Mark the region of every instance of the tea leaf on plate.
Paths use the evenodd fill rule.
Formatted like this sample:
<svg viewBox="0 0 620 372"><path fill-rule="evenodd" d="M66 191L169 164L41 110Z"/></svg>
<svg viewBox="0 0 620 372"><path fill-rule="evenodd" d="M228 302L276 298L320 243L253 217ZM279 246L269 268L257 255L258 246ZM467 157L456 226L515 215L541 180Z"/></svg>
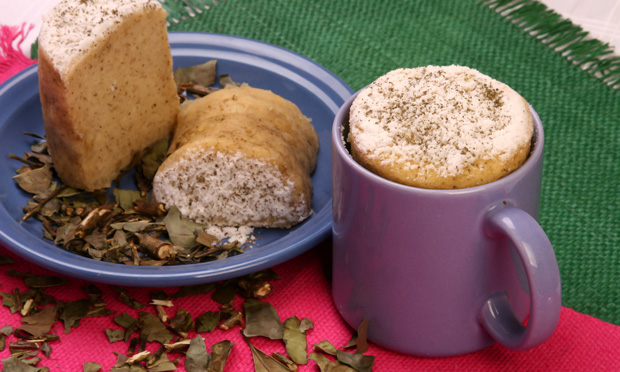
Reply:
<svg viewBox="0 0 620 372"><path fill-rule="evenodd" d="M217 60L210 60L202 64L181 68L177 68L174 72L174 79L178 87L179 85L186 83L192 83L204 86L214 85L216 77L216 70Z"/></svg>

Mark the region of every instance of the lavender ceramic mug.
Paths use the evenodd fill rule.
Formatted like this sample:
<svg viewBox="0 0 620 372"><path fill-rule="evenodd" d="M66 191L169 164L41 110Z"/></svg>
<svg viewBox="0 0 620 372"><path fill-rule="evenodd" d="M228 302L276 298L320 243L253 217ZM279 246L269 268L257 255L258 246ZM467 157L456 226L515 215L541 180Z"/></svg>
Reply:
<svg viewBox="0 0 620 372"><path fill-rule="evenodd" d="M336 117L332 131L333 163L333 294L338 310L351 326L356 327L365 319L369 320L368 339L390 349L409 354L428 356L452 356L477 351L498 342L511 349L522 350L537 346L549 338L557 326L561 307L561 287L558 266L552 246L537 221L541 183L544 136L541 121L532 108L534 135L530 156L520 168L501 179L485 185L457 190L428 190L397 184L371 173L353 160L342 139L348 127L349 111L354 95L341 108Z"/></svg>

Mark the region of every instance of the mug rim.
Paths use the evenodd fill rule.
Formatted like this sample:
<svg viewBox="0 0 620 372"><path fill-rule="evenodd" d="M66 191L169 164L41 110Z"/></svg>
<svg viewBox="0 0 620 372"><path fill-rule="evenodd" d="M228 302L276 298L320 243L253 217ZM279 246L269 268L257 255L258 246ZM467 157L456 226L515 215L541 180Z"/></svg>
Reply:
<svg viewBox="0 0 620 372"><path fill-rule="evenodd" d="M534 129L532 139L531 149L527 159L521 166L512 172L498 179L488 183L471 187L450 189L430 189L402 184L385 178L370 171L354 160L350 152L346 149L342 133L343 133L344 119L349 117L349 112L353 101L364 88L356 92L344 102L336 114L332 128L332 146L334 149L333 154L340 157L349 167L371 181L381 184L386 187L390 187L398 189L402 191L414 193L415 192L442 195L464 194L478 192L491 188L507 186L515 182L526 174L532 171L538 162L542 160L544 145L544 131L542 123L539 116L530 103L528 103L529 108L532 116Z"/></svg>

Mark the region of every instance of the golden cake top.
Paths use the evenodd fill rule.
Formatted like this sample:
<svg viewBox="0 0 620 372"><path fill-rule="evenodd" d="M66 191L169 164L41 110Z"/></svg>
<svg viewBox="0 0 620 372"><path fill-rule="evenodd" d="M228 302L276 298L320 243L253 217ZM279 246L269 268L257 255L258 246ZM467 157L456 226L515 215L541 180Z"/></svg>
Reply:
<svg viewBox="0 0 620 372"><path fill-rule="evenodd" d="M471 68L460 66L429 66L417 68L394 70L379 78L361 91L351 106L349 141L354 138L357 149L369 159L388 166L399 162L403 168L414 170L421 175L429 171L440 177L453 177L466 167L481 159L495 158L502 161L513 157L524 143L529 143L533 132L529 110L525 101L519 94L505 84L491 78Z"/></svg>
<svg viewBox="0 0 620 372"><path fill-rule="evenodd" d="M71 69L72 64L76 57L84 55L98 43L128 16L142 9L151 9L162 8L158 2L150 0L63 0L53 8L50 12L43 16L43 24L39 36L39 44L45 51L54 66L62 76Z"/></svg>

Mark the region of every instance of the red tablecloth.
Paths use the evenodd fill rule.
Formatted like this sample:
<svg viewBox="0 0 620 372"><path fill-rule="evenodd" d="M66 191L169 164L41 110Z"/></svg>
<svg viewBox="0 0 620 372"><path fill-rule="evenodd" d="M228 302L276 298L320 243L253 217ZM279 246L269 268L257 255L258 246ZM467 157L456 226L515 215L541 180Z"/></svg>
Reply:
<svg viewBox="0 0 620 372"><path fill-rule="evenodd" d="M620 371L620 327L563 307L557 332L546 343L535 349L522 352L514 352L497 345L476 353L453 358L423 358L401 355L371 344L367 354L376 356L374 371ZM323 271L330 259L330 243L327 242L294 259L273 268L283 278L274 282L274 291L265 300L275 306L282 321L294 315L313 320L315 328L308 332L309 352L312 345L322 340L330 340L335 346L344 346L354 331L344 323L333 304L329 282ZM121 329L113 321L114 316L125 312L135 317L139 313L118 300L116 292L109 285L99 285L108 308L114 310L115 314L103 317L85 318L65 336L61 321L55 324L51 331L62 336L60 340L51 343L52 352L49 358L44 357L39 364L49 367L51 371L81 371L85 362L98 362L106 372L113 367L117 358L115 352L127 354L128 344L123 342L109 343L105 333L106 328ZM227 372L253 370L251 352L237 328L228 331L216 330L212 333L203 333L208 348L219 340L228 339L235 343L226 367ZM34 62L21 55L8 40L23 37L24 28L2 27L0 61L0 83ZM22 279L7 275L7 270L12 269L44 275L53 274L15 256L0 246L0 254L14 258L15 264L0 266L0 292L11 292L16 288L25 289ZM197 317L206 311L215 311L220 306L207 295L181 297L174 301L175 306L168 312L173 316L179 308ZM85 298L82 287L89 283L71 278L67 285L47 289L48 293L63 301L69 301ZM254 337L251 342L265 352L284 351L283 342ZM3 305L0 309L0 327L7 325L20 326L21 315L12 313ZM128 294L146 305L152 289L127 288ZM318 371L316 364L311 360L308 365L300 367L300 371ZM7 346L0 354L0 359L9 358L10 352ZM233 304L240 310L242 300L238 298ZM153 307L148 306L139 311L155 312ZM164 288L169 295L179 288ZM150 344L147 349L155 350L159 345ZM17 339L12 335L7 338L7 343ZM181 363L178 371L185 371Z"/></svg>

